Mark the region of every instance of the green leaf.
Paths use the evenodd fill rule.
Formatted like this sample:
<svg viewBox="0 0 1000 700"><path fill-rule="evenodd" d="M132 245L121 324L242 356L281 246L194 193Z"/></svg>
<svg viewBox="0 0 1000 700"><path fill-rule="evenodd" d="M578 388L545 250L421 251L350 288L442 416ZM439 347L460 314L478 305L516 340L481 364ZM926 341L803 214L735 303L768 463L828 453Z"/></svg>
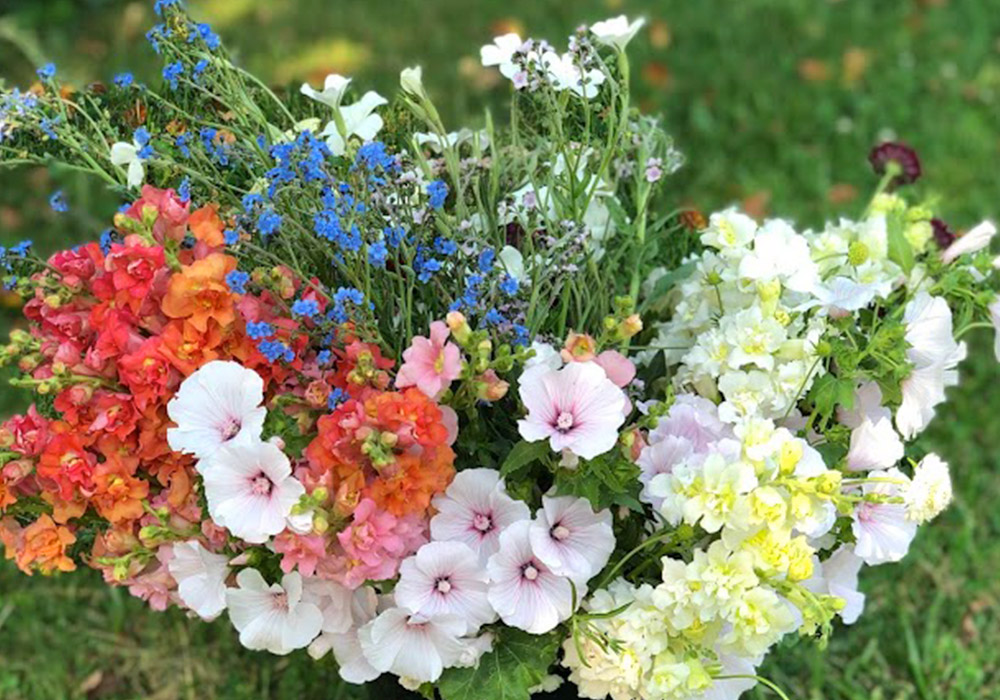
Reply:
<svg viewBox="0 0 1000 700"><path fill-rule="evenodd" d="M601 510L614 505L625 505L631 509L636 504L641 513L642 509L636 498L640 490L639 467L622 456L616 449L591 460L581 461L576 469L562 469L557 472L555 482L556 494L561 495L571 495L587 499L596 510Z"/></svg>
<svg viewBox="0 0 1000 700"><path fill-rule="evenodd" d="M816 380L810 392L809 396L813 403L818 414L825 417L832 416L838 404L849 410L853 408L854 398L854 379L838 377L827 373Z"/></svg>
<svg viewBox="0 0 1000 700"><path fill-rule="evenodd" d="M522 440L514 445L503 462L500 470L501 476L505 477L519 471L534 462L542 458L550 452L550 447L547 440L528 442Z"/></svg>
<svg viewBox="0 0 1000 700"><path fill-rule="evenodd" d="M646 310L660 301L669 293L678 282L688 278L694 269L694 263L686 263L668 272L657 280L652 291L643 301L641 306L641 310Z"/></svg>
<svg viewBox="0 0 1000 700"><path fill-rule="evenodd" d="M909 275L914 265L915 261L913 248L905 236L906 224L904 212L893 212L888 215L887 222L888 252L889 259L898 264Z"/></svg>
<svg viewBox="0 0 1000 700"><path fill-rule="evenodd" d="M503 628L496 631L497 637L492 651L482 656L476 668L448 668L439 680L438 689L443 700L530 700L529 690L542 682L556 657L561 635L557 630L544 635L534 635L512 628Z"/></svg>

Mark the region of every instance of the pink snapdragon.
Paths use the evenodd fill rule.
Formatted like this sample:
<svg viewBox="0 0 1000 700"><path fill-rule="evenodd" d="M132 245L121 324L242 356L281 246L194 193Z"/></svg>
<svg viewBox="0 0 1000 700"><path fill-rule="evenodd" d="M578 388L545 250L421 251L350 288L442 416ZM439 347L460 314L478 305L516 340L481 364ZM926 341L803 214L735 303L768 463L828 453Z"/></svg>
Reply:
<svg viewBox="0 0 1000 700"><path fill-rule="evenodd" d="M287 530L274 539L273 545L276 552L282 555L280 567L284 573L289 573L297 566L300 573L307 578L314 575L318 563L326 554L324 537L320 535L301 535Z"/></svg>
<svg viewBox="0 0 1000 700"><path fill-rule="evenodd" d="M430 398L436 398L447 389L451 382L459 377L461 370L461 355L458 346L447 341L450 333L448 326L444 322L436 321L430 324L430 337L415 336L410 346L403 354L404 362L400 368L396 380L397 387L402 388L415 386Z"/></svg>

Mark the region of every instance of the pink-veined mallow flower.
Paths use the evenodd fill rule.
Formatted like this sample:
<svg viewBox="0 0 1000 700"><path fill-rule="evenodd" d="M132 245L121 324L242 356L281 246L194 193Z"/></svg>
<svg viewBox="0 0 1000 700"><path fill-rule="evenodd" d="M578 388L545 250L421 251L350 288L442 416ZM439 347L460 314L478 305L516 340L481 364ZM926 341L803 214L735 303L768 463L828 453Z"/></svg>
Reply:
<svg viewBox="0 0 1000 700"><path fill-rule="evenodd" d="M640 500L653 506L655 510L659 511L664 499L651 493L650 484L654 478L660 474L670 474L675 466L684 462L694 454L691 442L686 438L673 435L669 435L657 442L646 446L642 449L636 462L640 469L639 479L643 486L640 496Z"/></svg>
<svg viewBox="0 0 1000 700"><path fill-rule="evenodd" d="M996 235L997 231L995 224L990 221L984 221L955 240L941 254L942 262L949 264L962 255L975 253L988 247L992 239Z"/></svg>
<svg viewBox="0 0 1000 700"><path fill-rule="evenodd" d="M177 593L184 605L205 620L211 620L218 616L226 607L226 581L230 572L229 557L214 553L204 548L198 540L183 541L173 544L173 556L167 564L168 570L178 585Z"/></svg>
<svg viewBox="0 0 1000 700"><path fill-rule="evenodd" d="M519 434L529 442L547 439L554 452L568 451L582 459L591 459L613 448L618 438L618 430L624 422L627 399L623 391L612 382L602 368L593 362L573 362L558 370L526 373L527 377L522 376L519 392L522 401L528 411L527 417L518 421Z"/></svg>
<svg viewBox="0 0 1000 700"><path fill-rule="evenodd" d="M344 681L355 684L367 683L379 677L382 673L371 666L363 654L359 638L359 629L373 619L377 613L378 599L374 589L368 586L363 586L351 591L347 610L330 611L330 606L344 604L339 594L334 597L307 583L306 595L319 595L320 602L316 603L323 612L324 620L320 635L308 646L308 654L317 661L332 650L337 662L339 674ZM338 632L328 630L332 629L344 629ZM348 623L345 629L344 621Z"/></svg>
<svg viewBox="0 0 1000 700"><path fill-rule="evenodd" d="M956 342L953 336L952 314L945 299L920 292L906 306L903 319L906 327L905 338L908 345L907 358L913 365L912 373L901 382L902 400L896 415L896 425L903 438L909 440L924 430L935 415L935 407L946 399L945 389L958 383L957 365L965 359L967 350L965 343Z"/></svg>
<svg viewBox="0 0 1000 700"><path fill-rule="evenodd" d="M508 496L498 471L482 468L459 471L443 495L434 498L432 504L438 512L430 521L431 538L437 541L449 540L462 542L469 546L482 564L498 550L500 533L513 522L530 519L530 512L526 504Z"/></svg>
<svg viewBox="0 0 1000 700"><path fill-rule="evenodd" d="M230 444L216 451L203 469L204 487L211 517L216 524L226 527L233 535L251 543L263 543L286 528L286 519L305 491L304 486L292 476L289 460L277 446L269 442L257 442L248 444Z"/></svg>
<svg viewBox="0 0 1000 700"><path fill-rule="evenodd" d="M847 456L847 467L851 470L887 469L896 465L904 457L904 446L889 417L881 416L874 420L866 416L851 433L850 446Z"/></svg>
<svg viewBox="0 0 1000 700"><path fill-rule="evenodd" d="M865 594L858 590L858 577L863 561L853 553L850 546L841 546L826 560L820 563L816 560L813 576L802 584L811 592L821 595L832 595L844 600L844 607L838 612L844 623L850 625L857 621L864 609Z"/></svg>
<svg viewBox="0 0 1000 700"><path fill-rule="evenodd" d="M917 530L917 523L908 518L906 507L903 503L877 503L862 501L855 507L852 528L856 541L853 552L869 565L900 561L906 554ZM894 468L889 470L869 472L862 488L862 494L876 494L880 496L898 498L909 488L910 481L900 470Z"/></svg>
<svg viewBox="0 0 1000 700"><path fill-rule="evenodd" d="M213 361L204 365L184 380L176 394L167 405L168 416L177 426L167 430L168 443L173 450L194 455L200 459L209 457L222 446L238 441L259 441L267 411L262 405L264 385L263 380L255 371L245 368L237 362Z"/></svg>
<svg viewBox="0 0 1000 700"><path fill-rule="evenodd" d="M693 451L704 452L713 444L724 438L734 438L732 427L720 420L717 406L711 401L700 396L689 394L678 395L668 413L659 419L656 426L649 432L649 444L654 444L671 436L681 437L690 441Z"/></svg>
<svg viewBox="0 0 1000 700"><path fill-rule="evenodd" d="M553 573L570 578L579 585L583 585L603 569L615 547L611 511L605 510L595 513L587 499L570 496L553 497L543 496L542 507L529 527L529 538L532 551Z"/></svg>
<svg viewBox="0 0 1000 700"><path fill-rule="evenodd" d="M403 352L403 363L399 370L396 380L396 386L400 388L415 386L428 397L435 399L449 387L452 381L461 375L461 354L458 346L448 341L450 330L444 322L436 321L430 324L430 337L416 336L412 339L410 347Z"/></svg>
<svg viewBox="0 0 1000 700"><path fill-rule="evenodd" d="M438 680L445 668L457 665L466 649L466 645L462 638L468 624L458 615L441 615L430 618L416 614L402 608L391 608L381 613L362 628L359 633L360 645L365 658L372 668L380 672L389 672L400 677L401 681L410 687Z"/></svg>
<svg viewBox="0 0 1000 700"><path fill-rule="evenodd" d="M598 42L604 45L613 47L619 50L623 50L645 23L645 19L640 18L630 23L624 14L617 17L595 23L590 27L590 31Z"/></svg>
<svg viewBox="0 0 1000 700"><path fill-rule="evenodd" d="M226 598L230 620L239 632L240 642L247 648L253 650L265 650L277 655L284 655L308 645L319 635L323 618L320 611L315 605L302 600L303 585L301 575L295 572L284 575L282 582L268 585L257 569L246 568L237 575L238 588L227 589Z"/></svg>
<svg viewBox="0 0 1000 700"><path fill-rule="evenodd" d="M532 550L530 535L531 522L526 520L514 523L501 534L499 550L488 561L487 568L490 578L488 596L491 604L505 624L524 630L532 634L542 634L551 630L573 613L573 585L570 580L551 571ZM587 591L581 586L577 586L576 597L579 602Z"/></svg>
<svg viewBox="0 0 1000 700"><path fill-rule="evenodd" d="M464 543L457 541L437 541L423 545L415 554L402 562L399 569L400 577L394 591L395 602L400 607L428 618L435 618L442 615L456 615L465 620L467 627L465 634L475 634L482 625L495 621L496 617L487 597L488 575L480 563L478 556Z"/></svg>

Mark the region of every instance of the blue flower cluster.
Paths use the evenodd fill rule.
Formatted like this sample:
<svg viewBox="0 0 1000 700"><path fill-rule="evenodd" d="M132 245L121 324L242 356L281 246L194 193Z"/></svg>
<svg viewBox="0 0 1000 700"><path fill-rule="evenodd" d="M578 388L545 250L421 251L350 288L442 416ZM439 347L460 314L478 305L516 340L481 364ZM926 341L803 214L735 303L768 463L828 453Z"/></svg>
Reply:
<svg viewBox="0 0 1000 700"><path fill-rule="evenodd" d="M116 86L122 89L126 89L130 87L134 84L134 76L128 72L123 72L115 75L113 81Z"/></svg>
<svg viewBox="0 0 1000 700"><path fill-rule="evenodd" d="M151 135L145 127L139 126L132 135L135 142L140 148L137 154L139 158L145 160L153 156L155 152L151 144Z"/></svg>
<svg viewBox="0 0 1000 700"><path fill-rule="evenodd" d="M328 396L327 405L329 410L333 411L342 403L347 400L348 396L341 388L334 388Z"/></svg>
<svg viewBox="0 0 1000 700"><path fill-rule="evenodd" d="M248 336L254 340L259 340L269 338L275 334L275 330L272 325L263 321L258 322L248 322L246 325L246 331Z"/></svg>
<svg viewBox="0 0 1000 700"><path fill-rule="evenodd" d="M50 80L56 75L56 67L54 63L49 62L37 69L36 73L41 80Z"/></svg>
<svg viewBox="0 0 1000 700"><path fill-rule="evenodd" d="M265 173L269 183L268 196L273 198L278 188L298 180L304 183L327 182L332 179L326 168L327 159L331 158L331 153L325 142L316 138L311 131L306 130L300 133L294 141L273 145L269 153L276 162L275 166Z"/></svg>
<svg viewBox="0 0 1000 700"><path fill-rule="evenodd" d="M227 274L225 280L229 288L233 293L242 295L246 294L246 285L250 279L250 275L244 271L234 270ZM249 333L249 324L248 331Z"/></svg>
<svg viewBox="0 0 1000 700"><path fill-rule="evenodd" d="M442 208L447 198L449 191L447 184L440 180L435 180L428 184L426 189L429 199L430 206L434 209L438 209Z"/></svg>
<svg viewBox="0 0 1000 700"><path fill-rule="evenodd" d="M345 323L351 319L351 310L363 307L365 299L364 294L355 288L341 287L335 293L333 299L333 306L327 313L327 318L332 321L339 324Z"/></svg>
<svg viewBox="0 0 1000 700"><path fill-rule="evenodd" d="M360 228L353 220L355 214L365 213L365 204L356 200L348 184L342 183L335 189L328 186L323 188L321 193L322 209L314 214L313 219L314 232L320 237L333 243L343 252L357 252L363 244ZM344 218L352 221L348 228L343 225Z"/></svg>
<svg viewBox="0 0 1000 700"><path fill-rule="evenodd" d="M301 299L294 301L291 307L292 315L308 318L313 318L319 314L319 305L317 301L313 299Z"/></svg>
<svg viewBox="0 0 1000 700"><path fill-rule="evenodd" d="M179 79L184 73L184 68L183 63L179 61L175 61L167 64L162 71L162 75L165 81L167 82L171 89L176 90L179 84Z"/></svg>
<svg viewBox="0 0 1000 700"><path fill-rule="evenodd" d="M0 267L8 272L14 272L13 262L26 256L32 245L32 241L28 240L24 240L8 249L0 245ZM12 275L4 281L4 288L9 290L14 288L17 282L17 277Z"/></svg>
<svg viewBox="0 0 1000 700"><path fill-rule="evenodd" d="M225 167L229 165L230 161L230 147L222 139L218 138L218 130L210 127L205 127L200 130L200 138L205 151L209 158L214 162L221 166Z"/></svg>
<svg viewBox="0 0 1000 700"><path fill-rule="evenodd" d="M49 199L49 205L54 212L61 213L65 213L70 209L64 193L62 190L58 190L52 194Z"/></svg>
<svg viewBox="0 0 1000 700"><path fill-rule="evenodd" d="M292 362L295 358L295 354L293 350L282 341L274 340L265 340L258 343L258 348L263 355L272 363L283 358L286 362Z"/></svg>

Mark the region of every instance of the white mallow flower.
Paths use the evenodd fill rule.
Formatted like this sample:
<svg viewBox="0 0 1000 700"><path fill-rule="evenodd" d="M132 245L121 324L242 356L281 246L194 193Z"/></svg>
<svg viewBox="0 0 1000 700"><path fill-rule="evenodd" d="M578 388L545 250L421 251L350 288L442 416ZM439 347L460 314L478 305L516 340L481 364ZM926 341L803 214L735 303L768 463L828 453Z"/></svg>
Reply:
<svg viewBox="0 0 1000 700"><path fill-rule="evenodd" d="M893 414L890 409L883 406L881 389L877 383L869 381L860 384L855 392L852 410L846 410L842 407L837 408L837 418L840 423L851 429L856 429L866 420L876 423L882 418L891 419Z"/></svg>
<svg viewBox="0 0 1000 700"><path fill-rule="evenodd" d="M790 290L795 292L812 293L819 281L818 267L812 258L806 238L796 232L787 222L780 220L769 220L759 229L754 239L752 252L742 258L739 264L739 278L759 282L778 279Z"/></svg>
<svg viewBox="0 0 1000 700"><path fill-rule="evenodd" d="M625 15L620 16L592 24L590 30L599 43L623 50L645 23L645 18L639 18L630 23Z"/></svg>
<svg viewBox="0 0 1000 700"><path fill-rule="evenodd" d="M904 503L874 503L865 501L858 504L853 515L852 529L856 539L854 553L870 565L899 561L905 556L916 533L917 524L908 518ZM862 488L863 495L876 494L883 497L899 498L910 487L909 479L897 468L888 470L870 472Z"/></svg>
<svg viewBox="0 0 1000 700"><path fill-rule="evenodd" d="M641 452L636 462L640 469L639 481L644 485L639 497L642 501L651 504L655 510L659 510L663 499L651 493L650 484L657 475L671 473L675 467L688 459L694 452L691 441L687 438L674 435L667 435L666 437L644 447Z"/></svg>
<svg viewBox="0 0 1000 700"><path fill-rule="evenodd" d="M521 69L513 60L514 56L525 43L516 33L509 33L495 38L492 44L482 46L480 50L481 64L486 67L497 66L503 76L510 79Z"/></svg>
<svg viewBox="0 0 1000 700"><path fill-rule="evenodd" d="M172 549L173 555L167 565L170 574L178 584L178 595L185 606L204 619L211 620L218 616L226 607L226 580L230 574L229 557L206 550L197 539L174 544Z"/></svg>
<svg viewBox="0 0 1000 700"><path fill-rule="evenodd" d="M445 668L457 665L465 652L466 645L461 639L467 626L465 621L458 615L442 615L429 618L414 614L402 608L389 608L366 624L359 632L360 646L365 658L372 668L380 672L390 672L417 685L438 680Z"/></svg>
<svg viewBox="0 0 1000 700"><path fill-rule="evenodd" d="M475 132L467 128L463 128L456 132L449 132L444 135L429 132L415 133L414 138L419 146L428 146L433 150L439 152L446 148L455 148L467 142L476 142L481 150L486 150L489 145L489 137L485 130Z"/></svg>
<svg viewBox="0 0 1000 700"><path fill-rule="evenodd" d="M509 245L505 245L498 254L498 258L506 273L521 284L526 284L531 281L527 278L523 255L517 248ZM535 343L531 345L534 347Z"/></svg>
<svg viewBox="0 0 1000 700"><path fill-rule="evenodd" d="M433 498L433 505L437 512L430 522L431 538L437 541L449 540L462 542L469 546L483 563L498 550L500 533L510 525L518 521L530 519L530 511L527 505L508 496L498 471L482 468L459 471L443 494Z"/></svg>
<svg viewBox="0 0 1000 700"><path fill-rule="evenodd" d="M611 381L600 366L592 362L574 362L561 369L542 373L530 372L521 378L518 394L528 410L527 417L518 421L518 427L521 437L530 442L547 439L553 452L569 451L580 458L591 459L613 448L618 439L618 430L624 422L628 402L624 392Z"/></svg>
<svg viewBox="0 0 1000 700"><path fill-rule="evenodd" d="M735 208L731 208L711 214L708 226L701 234L700 239L703 244L717 249L725 255L742 256L753 240L758 228L757 223L750 217L740 212Z"/></svg>
<svg viewBox="0 0 1000 700"><path fill-rule="evenodd" d="M377 611L378 599L374 589L369 586L362 586L351 592L349 604L346 610L331 611L331 606L335 604L340 605L335 598L317 591L316 585L306 585L306 595L319 595L320 599L319 606L323 613L323 628L319 636L309 645L308 652L311 657L318 660L332 650L337 662L339 674L344 681L355 684L364 684L377 678L382 674L369 664L363 653L359 639L359 629L375 617ZM348 623L348 627L341 632L326 631L331 628L343 628L345 619Z"/></svg>
<svg viewBox="0 0 1000 700"><path fill-rule="evenodd" d="M457 615L466 622L467 628L463 634L475 634L482 625L495 621L496 617L487 597L487 588L489 577L475 553L464 543L457 541L435 541L423 545L416 554L402 561L399 571L400 578L394 590L395 601L398 606L429 619L444 615Z"/></svg>
<svg viewBox="0 0 1000 700"><path fill-rule="evenodd" d="M866 308L877 298L885 298L892 290L893 284L891 280L885 280L869 283L861 283L848 278L838 276L817 286L813 293L816 298L812 301L796 308L803 310L817 306L836 319L845 316L852 312Z"/></svg>
<svg viewBox="0 0 1000 700"><path fill-rule="evenodd" d="M905 338L908 345L907 357L914 367L913 372L901 383L902 401L896 415L896 426L905 439L911 439L926 427L935 414L935 407L945 400L945 388L958 384L957 364L965 359L967 350L964 342L958 344L953 337L952 314L944 298L932 296L925 292L919 292L906 306L903 319L906 326Z"/></svg>
<svg viewBox="0 0 1000 700"><path fill-rule="evenodd" d="M259 440L267 411L262 405L264 385L263 379L255 372L235 362L213 361L204 365L184 380L176 394L167 405L168 417L178 426L167 430L168 443L173 450L194 455L200 459L209 457L222 446L233 443Z"/></svg>
<svg viewBox="0 0 1000 700"><path fill-rule="evenodd" d="M322 633L341 634L347 632L353 625L352 606L355 592L333 581L313 577L305 579L303 591L303 601L314 604L321 612L323 620L321 629Z"/></svg>
<svg viewBox="0 0 1000 700"><path fill-rule="evenodd" d="M907 518L912 521L921 524L931 520L945 510L952 500L953 492L948 464L935 454L928 454L915 468L913 479L903 494Z"/></svg>
<svg viewBox="0 0 1000 700"><path fill-rule="evenodd" d="M844 600L844 606L838 613L844 623L850 625L857 621L864 609L865 595L858 590L858 577L863 561L851 551L850 545L843 545L826 560L821 563L816 559L812 578L803 582L804 587L814 593L821 595L829 594Z"/></svg>
<svg viewBox="0 0 1000 700"><path fill-rule="evenodd" d="M880 417L875 420L866 417L852 432L849 451L847 455L847 465L850 470L888 469L896 465L904 457L904 446L889 417Z"/></svg>
<svg viewBox="0 0 1000 700"><path fill-rule="evenodd" d="M110 151L111 164L127 168L127 187L136 188L142 185L145 178L145 170L144 159L141 154L145 146L137 141L133 141L133 143L117 142L112 145Z"/></svg>
<svg viewBox="0 0 1000 700"><path fill-rule="evenodd" d="M375 109L388 103L386 99L374 91L368 91L356 102L350 105L337 107L343 129L336 119L328 123L320 135L326 139L326 144L334 155L339 156L345 154L347 140L354 136L359 137L363 142L372 141L381 129L384 123L380 115L375 113Z"/></svg>
<svg viewBox="0 0 1000 700"><path fill-rule="evenodd" d="M325 79L322 90L317 90L313 88L307 83L303 83L300 89L301 93L312 99L322 103L334 109L338 108L345 93L351 83L351 79L337 74L330 74Z"/></svg>
<svg viewBox="0 0 1000 700"><path fill-rule="evenodd" d="M240 642L250 650L265 650L277 655L284 655L308 645L319 635L322 622L322 615L316 605L302 601L302 579L299 573L293 572L284 575L281 583L268 585L257 569L247 568L238 573L236 580L238 587L227 589L226 598L230 620L239 632Z"/></svg>
<svg viewBox="0 0 1000 700"><path fill-rule="evenodd" d="M283 531L292 509L305 492L304 486L292 476L289 460L277 446L268 441L246 444L229 444L216 451L203 468L204 488L211 517L216 524L226 527L233 535L251 543L263 543L270 537Z"/></svg>
<svg viewBox="0 0 1000 700"><path fill-rule="evenodd" d="M997 232L996 226L990 221L984 221L963 235L957 238L942 254L942 260L946 265L952 262L963 254L974 253L984 249L989 246L990 242Z"/></svg>
<svg viewBox="0 0 1000 700"><path fill-rule="evenodd" d="M532 634L544 634L572 615L573 591L570 579L554 574L532 550L530 535L531 522L523 520L510 525L500 536L500 549L488 561L487 568L490 578L488 596L491 604L505 624L524 630ZM583 599L585 589L577 585L577 600Z"/></svg>
<svg viewBox="0 0 1000 700"><path fill-rule="evenodd" d="M570 496L555 497L543 496L542 507L529 529L529 537L532 551L553 573L573 579L578 585L584 584L603 569L615 547L611 511L605 510L595 513L587 499Z"/></svg>

